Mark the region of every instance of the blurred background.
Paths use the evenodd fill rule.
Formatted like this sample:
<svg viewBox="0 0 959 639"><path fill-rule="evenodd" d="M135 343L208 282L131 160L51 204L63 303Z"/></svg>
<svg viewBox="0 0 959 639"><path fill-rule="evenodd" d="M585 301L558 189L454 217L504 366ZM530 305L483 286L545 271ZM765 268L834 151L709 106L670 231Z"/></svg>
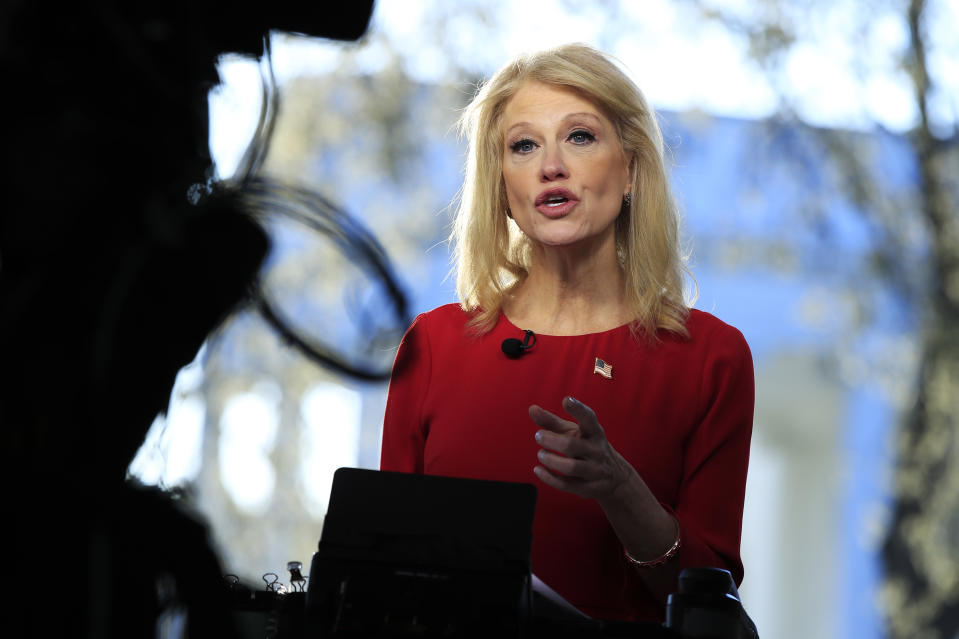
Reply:
<svg viewBox="0 0 959 639"><path fill-rule="evenodd" d="M695 305L742 329L754 353L758 399L743 530L744 603L764 637L955 637L959 627L959 447L959 207L959 4L954 0L654 0L500 1L377 0L369 30L357 44L273 33L270 59L223 55L218 63L222 83L210 93L210 144L219 178L233 175L256 128L264 100L264 82L277 88L279 112L262 173L322 193L373 232L388 253L416 314L454 299L447 237L466 150L451 128L480 81L517 53L578 40L612 53L660 112L698 296ZM129 471L145 482L178 490L209 521L225 568L252 583L296 560L308 563L319 539L333 471L340 466L377 467L386 382L360 381L327 370L289 346L255 312L240 312L209 338L191 365L180 371L167 414L158 418ZM340 334L360 313L375 314L376 287L329 239L289 220L269 223L273 246L262 277L273 303L302 331L350 349L358 337ZM389 365L395 344L375 344L375 357Z"/></svg>

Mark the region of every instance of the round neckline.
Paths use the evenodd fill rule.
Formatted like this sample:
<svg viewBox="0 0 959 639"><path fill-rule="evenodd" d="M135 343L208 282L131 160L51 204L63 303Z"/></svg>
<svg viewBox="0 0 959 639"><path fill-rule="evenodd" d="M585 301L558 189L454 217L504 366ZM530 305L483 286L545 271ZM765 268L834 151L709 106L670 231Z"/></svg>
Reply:
<svg viewBox="0 0 959 639"><path fill-rule="evenodd" d="M577 334L555 334L535 332L537 338L543 337L548 338L573 338L599 336L608 334L625 329L629 329L631 322L623 324L601 331ZM499 312L501 321L505 322L508 326L513 328L518 331L522 332L529 329L519 328L505 313L502 309Z"/></svg>

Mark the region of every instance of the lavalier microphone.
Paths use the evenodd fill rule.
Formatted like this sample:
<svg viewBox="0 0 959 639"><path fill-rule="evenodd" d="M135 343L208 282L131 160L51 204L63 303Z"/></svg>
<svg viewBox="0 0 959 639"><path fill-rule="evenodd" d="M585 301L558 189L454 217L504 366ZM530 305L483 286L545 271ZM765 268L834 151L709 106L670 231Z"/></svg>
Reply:
<svg viewBox="0 0 959 639"><path fill-rule="evenodd" d="M525 335L522 341L516 338L507 338L502 342L501 347L506 356L512 359L516 359L520 357L533 347L536 342L536 334L531 330L525 330Z"/></svg>

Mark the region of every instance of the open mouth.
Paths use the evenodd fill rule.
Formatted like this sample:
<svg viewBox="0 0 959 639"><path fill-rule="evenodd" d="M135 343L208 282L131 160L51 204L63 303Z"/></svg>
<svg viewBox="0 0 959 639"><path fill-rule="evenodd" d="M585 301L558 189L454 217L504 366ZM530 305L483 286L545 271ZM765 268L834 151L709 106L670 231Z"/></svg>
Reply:
<svg viewBox="0 0 959 639"><path fill-rule="evenodd" d="M537 206L543 205L548 206L559 206L571 201L577 201L574 193L565 188L552 188L540 193L535 202Z"/></svg>
<svg viewBox="0 0 959 639"><path fill-rule="evenodd" d="M569 199L565 197L559 196L552 196L545 199L543 203L545 206L552 207L556 207L561 205L569 201Z"/></svg>
<svg viewBox="0 0 959 639"><path fill-rule="evenodd" d="M577 206L579 200L573 192L565 188L552 188L541 192L535 201L535 208L541 213L551 218L556 218L564 216Z"/></svg>

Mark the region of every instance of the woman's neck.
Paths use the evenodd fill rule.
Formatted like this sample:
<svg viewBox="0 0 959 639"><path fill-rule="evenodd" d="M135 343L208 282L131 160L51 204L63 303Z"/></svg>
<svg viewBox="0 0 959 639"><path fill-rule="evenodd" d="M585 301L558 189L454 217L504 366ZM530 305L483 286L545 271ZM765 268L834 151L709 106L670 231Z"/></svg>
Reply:
<svg viewBox="0 0 959 639"><path fill-rule="evenodd" d="M585 255L571 247L554 248L548 247L536 247L528 276L517 285L504 306L504 314L516 325L542 334L563 335L576 335L604 331L627 323L633 319L624 300L624 277L613 246L611 250Z"/></svg>

